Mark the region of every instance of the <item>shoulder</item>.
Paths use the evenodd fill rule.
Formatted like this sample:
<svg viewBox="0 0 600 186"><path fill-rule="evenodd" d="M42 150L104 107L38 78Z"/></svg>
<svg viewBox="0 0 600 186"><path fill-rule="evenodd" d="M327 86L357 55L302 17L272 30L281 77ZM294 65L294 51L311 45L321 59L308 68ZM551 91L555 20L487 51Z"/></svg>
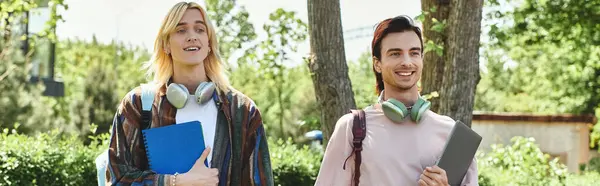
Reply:
<svg viewBox="0 0 600 186"><path fill-rule="evenodd" d="M450 131L453 127L455 124L455 120L448 116L439 114L432 111L427 111L426 117L424 119L424 123L426 123L430 126L439 129L446 131Z"/></svg>
<svg viewBox="0 0 600 186"><path fill-rule="evenodd" d="M337 120L334 131L346 131L353 127L352 126L354 119L354 113L353 115L350 111L349 113L343 115Z"/></svg>
<svg viewBox="0 0 600 186"><path fill-rule="evenodd" d="M136 108L136 105L140 105L139 102L141 102L141 86L136 86L138 87L135 87L125 94L123 98L122 98L118 107L118 113L121 114L124 112L127 112L128 110Z"/></svg>
<svg viewBox="0 0 600 186"><path fill-rule="evenodd" d="M230 108L247 112L251 112L249 113L252 114L255 112L258 112L259 110L254 100L240 91L230 86L227 90L221 91L221 94L224 94Z"/></svg>
<svg viewBox="0 0 600 186"><path fill-rule="evenodd" d="M118 112L121 113L130 111L134 109L137 110L141 110L141 105L142 99L141 101L142 93L142 86L144 85L138 85L125 94L123 98L122 98L118 107ZM143 87L152 89L157 86L155 86L151 84L146 84L151 86ZM151 90L154 91L156 96L156 90Z"/></svg>

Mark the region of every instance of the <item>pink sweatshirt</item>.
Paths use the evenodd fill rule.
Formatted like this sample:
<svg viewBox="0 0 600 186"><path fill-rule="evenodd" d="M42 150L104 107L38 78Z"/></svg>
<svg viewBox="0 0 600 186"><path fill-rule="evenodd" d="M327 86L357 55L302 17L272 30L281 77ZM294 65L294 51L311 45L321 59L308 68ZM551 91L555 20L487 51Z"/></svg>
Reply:
<svg viewBox="0 0 600 186"><path fill-rule="evenodd" d="M404 123L398 124L394 123L383 114L380 104L365 108L367 134L363 142L360 185L379 186L405 186L418 185L419 176L427 166L433 166L441 155L446 141L455 121L449 117L437 114L429 110L422 116L422 121L418 124L407 118ZM354 155L346 161L346 170L343 170L344 162L351 153L352 149L352 130L353 114L346 114L338 120L326 150L319 174L316 181L315 186L350 186L354 169ZM478 185L478 175L476 159L474 158L464 179L462 185L467 186Z"/></svg>

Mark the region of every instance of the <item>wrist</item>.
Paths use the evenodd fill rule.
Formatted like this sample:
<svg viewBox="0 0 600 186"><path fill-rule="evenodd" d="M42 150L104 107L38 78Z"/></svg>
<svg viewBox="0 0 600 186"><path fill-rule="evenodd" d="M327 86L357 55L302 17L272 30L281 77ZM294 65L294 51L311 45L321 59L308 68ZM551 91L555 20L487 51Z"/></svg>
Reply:
<svg viewBox="0 0 600 186"><path fill-rule="evenodd" d="M181 174L175 173L175 174L170 176L170 184L166 186L173 186L182 185L180 184Z"/></svg>
<svg viewBox="0 0 600 186"><path fill-rule="evenodd" d="M186 174L185 173L181 174L176 173L176 174L171 177L173 177L172 181L172 186L179 186L185 183L186 178Z"/></svg>

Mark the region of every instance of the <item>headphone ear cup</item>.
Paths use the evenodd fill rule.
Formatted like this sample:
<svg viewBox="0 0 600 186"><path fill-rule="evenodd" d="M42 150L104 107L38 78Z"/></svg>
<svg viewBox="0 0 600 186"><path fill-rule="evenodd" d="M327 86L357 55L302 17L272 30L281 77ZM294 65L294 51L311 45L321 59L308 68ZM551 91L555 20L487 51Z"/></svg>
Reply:
<svg viewBox="0 0 600 186"><path fill-rule="evenodd" d="M391 98L386 101L382 103L382 108L385 116L394 122L398 123L402 122L407 115L408 111L406 107L400 102L392 98Z"/></svg>
<svg viewBox="0 0 600 186"><path fill-rule="evenodd" d="M166 93L167 100L175 107L179 109L184 107L187 101L187 100L189 93L188 89L184 86L179 84L173 83L171 83L168 87Z"/></svg>
<svg viewBox="0 0 600 186"><path fill-rule="evenodd" d="M212 98L213 93L215 89L215 86L213 82L202 82L198 87L195 92L196 99L197 103L202 104L206 103L206 102Z"/></svg>
<svg viewBox="0 0 600 186"><path fill-rule="evenodd" d="M428 101L421 98L420 97L417 101L417 105L416 103L411 112L411 116L413 120L413 121L418 122L422 119L423 114L430 108L431 104L432 103Z"/></svg>

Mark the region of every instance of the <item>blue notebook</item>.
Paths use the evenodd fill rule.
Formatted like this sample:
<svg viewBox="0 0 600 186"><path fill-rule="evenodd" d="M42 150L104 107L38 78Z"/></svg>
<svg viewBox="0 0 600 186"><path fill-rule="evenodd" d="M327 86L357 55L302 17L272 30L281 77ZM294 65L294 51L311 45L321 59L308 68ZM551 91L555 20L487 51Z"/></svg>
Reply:
<svg viewBox="0 0 600 186"><path fill-rule="evenodd" d="M142 134L144 135L144 142L149 163L150 169L159 174L167 174L184 173L189 171L205 149L205 145L201 123L198 120L189 122L173 125L163 127L153 128L142 130ZM209 162L205 161L205 165L207 166Z"/></svg>

